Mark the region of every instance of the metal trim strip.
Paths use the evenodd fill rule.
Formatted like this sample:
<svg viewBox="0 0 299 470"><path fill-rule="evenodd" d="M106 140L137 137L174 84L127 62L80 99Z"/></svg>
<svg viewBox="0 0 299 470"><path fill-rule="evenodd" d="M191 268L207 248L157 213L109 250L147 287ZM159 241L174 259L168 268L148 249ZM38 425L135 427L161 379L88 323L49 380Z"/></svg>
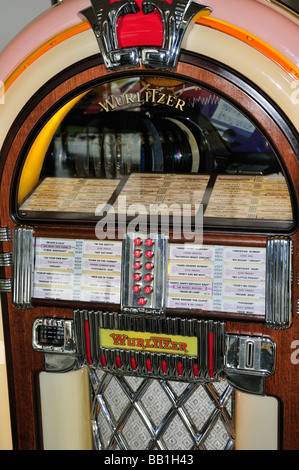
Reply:
<svg viewBox="0 0 299 470"><path fill-rule="evenodd" d="M266 281L265 316L266 324L268 328L283 330L290 327L292 322L292 242L289 238L283 237L272 237L267 240L266 263Z"/></svg>
<svg viewBox="0 0 299 470"><path fill-rule="evenodd" d="M34 249L33 229L29 227L16 227L13 231L13 261L12 294L12 302L15 307L23 309L31 308L33 271Z"/></svg>

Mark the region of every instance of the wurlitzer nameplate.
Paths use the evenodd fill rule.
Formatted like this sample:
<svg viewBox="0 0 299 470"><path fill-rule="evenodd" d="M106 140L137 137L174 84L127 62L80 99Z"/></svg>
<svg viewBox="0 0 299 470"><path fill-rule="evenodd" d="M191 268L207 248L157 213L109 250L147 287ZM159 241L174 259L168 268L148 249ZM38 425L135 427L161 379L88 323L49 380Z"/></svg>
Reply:
<svg viewBox="0 0 299 470"><path fill-rule="evenodd" d="M165 307L166 289L168 258L168 241L166 235L162 234L142 234L138 232L136 233L127 233L123 243L121 286L122 297L121 300L121 307L123 312L135 313L158 314L164 314Z"/></svg>

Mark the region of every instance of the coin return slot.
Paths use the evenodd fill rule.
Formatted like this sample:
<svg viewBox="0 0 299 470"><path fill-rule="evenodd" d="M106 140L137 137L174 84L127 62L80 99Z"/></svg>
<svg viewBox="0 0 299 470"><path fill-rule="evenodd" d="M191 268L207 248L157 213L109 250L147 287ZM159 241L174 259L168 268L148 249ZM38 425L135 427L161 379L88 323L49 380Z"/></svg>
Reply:
<svg viewBox="0 0 299 470"><path fill-rule="evenodd" d="M250 341L249 340L246 344L246 348L245 363L245 367L249 369L252 369L254 364L254 343Z"/></svg>

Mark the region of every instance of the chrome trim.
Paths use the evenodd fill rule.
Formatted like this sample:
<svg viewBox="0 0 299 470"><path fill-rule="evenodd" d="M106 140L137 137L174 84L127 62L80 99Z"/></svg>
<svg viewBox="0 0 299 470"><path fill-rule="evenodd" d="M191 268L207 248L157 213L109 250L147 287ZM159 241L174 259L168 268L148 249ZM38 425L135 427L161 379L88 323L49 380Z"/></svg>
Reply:
<svg viewBox="0 0 299 470"><path fill-rule="evenodd" d="M31 308L32 286L34 254L34 246L33 229L29 227L16 227L13 231L13 265L12 288L12 302L15 307L25 309Z"/></svg>
<svg viewBox="0 0 299 470"><path fill-rule="evenodd" d="M8 227L0 227L0 242L6 242L11 241L11 237L10 228Z"/></svg>
<svg viewBox="0 0 299 470"><path fill-rule="evenodd" d="M45 353L45 370L48 372L63 373L79 369L81 365L78 365L76 356L63 354L51 354Z"/></svg>
<svg viewBox="0 0 299 470"><path fill-rule="evenodd" d="M261 395L265 395L265 378L273 374L275 370L276 358L276 344L270 338L251 336L247 336L227 334L226 339L225 367L224 370L225 376L229 383L237 389L246 393Z"/></svg>
<svg viewBox="0 0 299 470"><path fill-rule="evenodd" d="M151 317L98 311L74 310L74 328L78 352L81 362L95 368L116 374L136 375L143 377L162 378L190 382L213 382L225 377L236 388L249 393L264 394L265 378L273 374L275 370L276 358L276 344L269 338L257 336L235 335L225 333L225 323L193 319ZM105 349L101 347L99 340L99 328L141 332L162 333L171 335L194 336L198 337L198 356L193 357L119 349ZM213 374L211 375L210 365L209 336L213 332ZM87 323L90 341L90 362L88 361L85 337ZM135 361L137 370L133 371L130 364L132 357ZM177 366L180 362L182 367L182 374L178 375ZM152 364L149 372L146 366L147 360ZM194 366L198 367L198 376L194 375ZM167 372L162 367L162 360L166 366ZM105 364L102 363L101 357L105 357ZM116 365L118 357L120 365Z"/></svg>
<svg viewBox="0 0 299 470"><path fill-rule="evenodd" d="M165 308L167 279L168 259L168 239L166 235L162 234L145 234L138 232L136 233L127 233L123 241L121 280L121 309L124 313L149 314L164 314ZM150 248L145 245L146 239L151 239L154 243ZM145 307L141 307L137 301L141 298L146 300ZM152 262L153 266L153 270L147 270L145 266L147 262ZM141 239L142 246L134 246L134 239ZM148 274L152 275L153 279L149 282L145 282L144 277ZM134 281L133 277L133 273L141 275L140 281ZM140 262L141 266L140 269L134 269L134 261ZM145 252L151 251L153 258L146 259ZM135 250L139 250L141 254L140 258L135 258L134 255ZM143 289L148 287L152 289L152 293L146 294ZM134 293L133 291L133 286L140 288L140 293Z"/></svg>
<svg viewBox="0 0 299 470"><path fill-rule="evenodd" d="M225 381L210 383L177 383L164 379L154 379L112 374L90 368L91 409L91 420L94 444L95 450L147 450L160 451L175 450L180 451L211 450L230 450L234 448L236 436L235 421L235 390ZM174 463L179 463L177 455Z"/></svg>
<svg viewBox="0 0 299 470"><path fill-rule="evenodd" d="M3 267L11 266L12 264L12 253L0 253L0 266Z"/></svg>
<svg viewBox="0 0 299 470"><path fill-rule="evenodd" d="M155 47L145 47L141 49L141 62L144 67L171 70L175 70L179 55L182 41L185 33L191 21L200 11L204 10L213 11L210 7L195 3L190 0L174 0L170 3L158 0L144 0L142 4L142 9L145 15L152 13L156 8L161 16L163 27L163 40L161 48ZM109 3L108 0L90 0L92 7L82 10L80 14L84 15L89 22L93 30L99 46L104 62L105 66L108 71L116 71L140 66L140 57L138 47L119 48L116 30L118 18L129 14L135 14L140 10L134 0L120 0L116 2Z"/></svg>
<svg viewBox="0 0 299 470"><path fill-rule="evenodd" d="M12 280L10 279L0 279L0 292L4 293L11 292L12 288Z"/></svg>
<svg viewBox="0 0 299 470"><path fill-rule="evenodd" d="M235 388L244 392L263 395L265 391L265 378L273 374L275 370L276 360L276 345L270 338L255 336L228 334L225 331L225 323L193 319L151 317L130 315L113 312L74 310L73 315L73 320L60 320L47 318L37 319L33 325L32 339L33 349L48 354L76 356L77 360L73 362L74 367L86 365L93 371L100 371L118 376L129 376L192 383L206 384L226 380ZM124 349L106 349L101 347L99 334L100 328L160 334L178 335L198 338L198 355L189 357L180 355L157 353ZM38 328L42 325L48 327L59 327L63 330L64 340L62 345L57 346L49 341L49 345L39 341ZM46 362L53 371L57 364L57 372L62 371L60 359L52 359L48 358ZM211 356L209 339L210 333L213 333L213 352ZM136 369L132 369L132 359L136 360ZM64 362L66 368L72 362ZM150 360L151 370L146 366ZM181 373L178 372L178 363L181 367ZM213 370L211 375L211 357ZM194 374L194 365L198 372Z"/></svg>
<svg viewBox="0 0 299 470"><path fill-rule="evenodd" d="M82 363L117 373L123 373L135 375L148 376L155 378L167 377L173 380L196 381L207 381L216 380L223 377L225 346L225 323L193 319L155 317L132 314L124 314L113 312L74 310L74 328L78 354ZM104 349L99 342L99 329L111 329L158 334L178 335L198 338L198 356L187 356L170 354L154 353L146 351L139 351L115 349ZM213 378L210 374L209 361L209 333L213 333ZM87 355L86 332L87 323L90 341L90 363ZM131 358L136 360L136 372L131 369ZM178 363L182 363L182 375L178 373L177 367ZM193 368L196 364L198 368L198 375L194 377ZM121 368L116 365L116 357L120 357ZM161 369L163 360L167 369L167 374ZM151 372L147 370L146 364L149 359L151 366ZM101 361L101 356L105 356L106 365L104 367Z"/></svg>
<svg viewBox="0 0 299 470"><path fill-rule="evenodd" d="M54 318L38 318L33 322L32 333L32 346L34 350L45 353L64 354L71 355L77 353L77 349L74 337L74 324L73 320L60 319ZM61 338L63 344L58 346L56 344L57 337ZM46 337L43 342L40 336L41 334L41 329Z"/></svg>
<svg viewBox="0 0 299 470"><path fill-rule="evenodd" d="M226 334L226 352L225 356L226 360L225 369L226 373L233 371L239 371L247 374L254 375L256 374L266 376L272 375L275 369L276 347L275 343L269 338Z"/></svg>
<svg viewBox="0 0 299 470"><path fill-rule="evenodd" d="M137 13L139 9L134 0L121 0L111 3L107 0L90 0L92 7L81 11L81 14L84 15L91 25L95 35L107 70L115 71L133 67L139 67L139 53L137 47L119 49L116 30L118 18L124 15Z"/></svg>
<svg viewBox="0 0 299 470"><path fill-rule="evenodd" d="M160 68L168 70L175 70L179 55L182 41L185 33L191 21L200 11L205 10L213 11L210 7L193 2L189 0L174 0L170 3L159 0L144 0L142 4L143 13L147 14L152 13L156 8L161 16L163 27L163 39L162 48L150 48L146 47L142 49L142 65L151 68Z"/></svg>
<svg viewBox="0 0 299 470"><path fill-rule="evenodd" d="M291 326L292 318L292 242L289 238L283 237L272 237L267 240L266 263L266 277L265 314L266 326L269 328L282 330Z"/></svg>

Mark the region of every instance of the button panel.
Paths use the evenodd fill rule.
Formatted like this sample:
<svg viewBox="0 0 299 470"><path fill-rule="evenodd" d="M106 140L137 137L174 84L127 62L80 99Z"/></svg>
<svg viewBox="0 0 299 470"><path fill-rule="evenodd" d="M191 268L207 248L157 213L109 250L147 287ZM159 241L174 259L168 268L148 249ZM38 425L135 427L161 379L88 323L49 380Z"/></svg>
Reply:
<svg viewBox="0 0 299 470"><path fill-rule="evenodd" d="M139 233L128 233L123 244L122 269L122 309L126 310L138 312L143 309L148 313L163 313L165 306L165 299L166 283L168 260L168 252L167 237L162 234L143 234Z"/></svg>

